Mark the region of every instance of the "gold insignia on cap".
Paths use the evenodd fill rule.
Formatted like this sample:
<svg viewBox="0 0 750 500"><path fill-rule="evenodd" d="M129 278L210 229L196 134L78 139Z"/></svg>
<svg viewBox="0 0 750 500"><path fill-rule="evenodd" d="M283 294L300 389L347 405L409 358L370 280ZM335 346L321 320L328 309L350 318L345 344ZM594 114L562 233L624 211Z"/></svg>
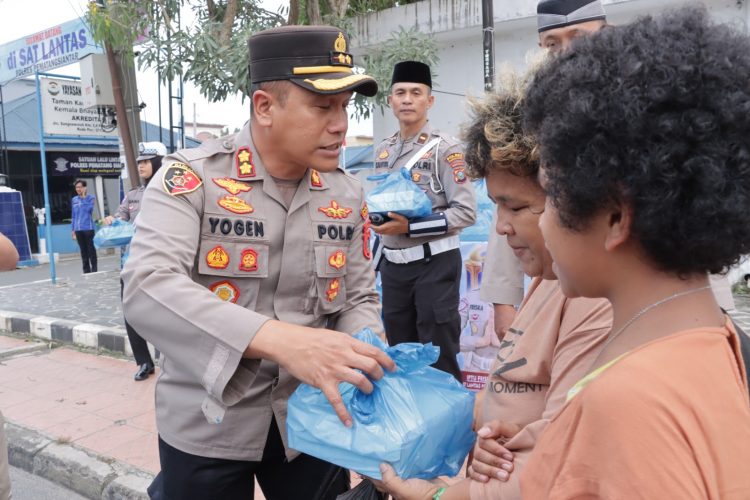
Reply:
<svg viewBox="0 0 750 500"><path fill-rule="evenodd" d="M347 48L346 40L343 33L339 32L338 36L335 41L334 44L334 50L338 52L345 52Z"/></svg>
<svg viewBox="0 0 750 500"><path fill-rule="evenodd" d="M316 79L305 79L304 81L312 85L315 89L325 91L335 91L365 80L370 80L371 78L365 75L357 74L338 79L326 79L322 78Z"/></svg>

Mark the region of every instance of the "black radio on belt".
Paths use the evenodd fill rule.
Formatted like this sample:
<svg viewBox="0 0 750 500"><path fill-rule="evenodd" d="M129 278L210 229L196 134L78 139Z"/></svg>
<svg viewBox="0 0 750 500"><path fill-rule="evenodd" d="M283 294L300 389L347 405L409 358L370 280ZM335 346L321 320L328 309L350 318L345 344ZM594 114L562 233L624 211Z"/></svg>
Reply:
<svg viewBox="0 0 750 500"><path fill-rule="evenodd" d="M391 220L393 220L385 213L369 213L369 218L372 225L378 226L383 224Z"/></svg>

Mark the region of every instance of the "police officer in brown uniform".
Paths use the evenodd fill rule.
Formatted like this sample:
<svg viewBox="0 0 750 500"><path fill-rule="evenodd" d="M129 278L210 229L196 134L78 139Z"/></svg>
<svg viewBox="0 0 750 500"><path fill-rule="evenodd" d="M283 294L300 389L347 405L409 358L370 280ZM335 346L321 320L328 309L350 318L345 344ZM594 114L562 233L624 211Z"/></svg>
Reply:
<svg viewBox="0 0 750 500"><path fill-rule="evenodd" d="M252 499L256 477L267 499L330 499L349 488L347 471L286 447L287 400L301 380L322 389L346 426L352 423L338 392L339 381L349 381L366 391L373 390L367 376L378 378L394 364L384 353L341 332L351 333L365 326L380 331L380 312L368 247L369 225L361 184L338 169L338 158L347 128L347 106L354 90L372 96L378 88L372 77L355 73L346 35L334 27L282 27L257 33L249 40L252 105L251 121L238 134L170 155L145 192L137 231L125 269L125 313L135 328L164 354L156 390L156 411L162 471L150 490L170 499Z"/></svg>
<svg viewBox="0 0 750 500"><path fill-rule="evenodd" d="M458 308L462 262L459 246L459 232L475 222L476 199L473 187L466 176L463 150L457 140L432 128L426 115L434 102L429 65L415 61L404 61L395 65L388 102L399 122L399 131L379 145L375 153L376 172L382 173L410 167L411 178L432 200L433 212L430 216L409 220L399 214L389 213L391 220L373 228L381 237L383 248L379 266L382 282L384 324L389 343L414 342L432 342L442 350L435 367L450 373L462 380L456 357L459 351L460 319Z"/></svg>

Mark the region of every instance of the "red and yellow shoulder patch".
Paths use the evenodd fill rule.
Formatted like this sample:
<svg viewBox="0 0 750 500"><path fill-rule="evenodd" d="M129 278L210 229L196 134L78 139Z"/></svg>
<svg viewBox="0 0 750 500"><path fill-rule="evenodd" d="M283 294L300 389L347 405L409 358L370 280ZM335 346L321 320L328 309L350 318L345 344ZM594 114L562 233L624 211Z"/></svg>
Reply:
<svg viewBox="0 0 750 500"><path fill-rule="evenodd" d="M237 173L237 177L242 178L251 178L256 176L256 170L253 161L252 151L247 147L242 147L237 150L235 158Z"/></svg>
<svg viewBox="0 0 750 500"><path fill-rule="evenodd" d="M230 258L228 253L221 245L217 245L207 253L205 258L207 263L208 267L215 269L226 269L228 266Z"/></svg>
<svg viewBox="0 0 750 500"><path fill-rule="evenodd" d="M237 181L227 177L222 178L213 178L212 181L217 185L224 189L234 196L242 192L249 192L253 187L243 182Z"/></svg>
<svg viewBox="0 0 750 500"><path fill-rule="evenodd" d="M180 195L187 194L196 190L202 185L202 181L198 176L188 165L177 162L168 166L163 179L163 186L166 192L172 195Z"/></svg>
<svg viewBox="0 0 750 500"><path fill-rule="evenodd" d="M233 213L240 214L246 214L251 213L255 210L250 204L240 198L236 196L230 195L226 195L218 200L218 205L227 210Z"/></svg>
<svg viewBox="0 0 750 500"><path fill-rule="evenodd" d="M222 300L234 303L236 303L240 295L240 291L234 284L227 280L223 280L215 283L209 286L209 290L210 290L218 297Z"/></svg>
<svg viewBox="0 0 750 500"><path fill-rule="evenodd" d="M323 187L322 179L319 172L315 169L311 169L310 178L311 186L316 187Z"/></svg>
<svg viewBox="0 0 750 500"><path fill-rule="evenodd" d="M360 214L363 220L368 220L369 211L367 206L366 202L363 202L363 204L360 210Z"/></svg>
<svg viewBox="0 0 750 500"><path fill-rule="evenodd" d="M327 217L337 219L343 219L352 213L352 209L347 207L341 207L335 200L331 200L330 206L326 207L319 207L318 210L326 215Z"/></svg>

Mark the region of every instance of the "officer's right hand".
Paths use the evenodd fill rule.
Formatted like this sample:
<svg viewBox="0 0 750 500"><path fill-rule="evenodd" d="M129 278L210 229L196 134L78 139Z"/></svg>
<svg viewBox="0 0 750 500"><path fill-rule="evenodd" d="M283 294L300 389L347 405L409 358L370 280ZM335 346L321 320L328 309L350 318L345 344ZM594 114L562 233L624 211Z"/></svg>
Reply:
<svg viewBox="0 0 750 500"><path fill-rule="evenodd" d="M392 359L380 349L340 332L324 329L311 328L272 320L265 323L258 331L245 352L245 357L269 359L284 367L289 373L299 380L320 389L333 407L340 420L349 428L352 424L352 420L343 402L338 387L340 382L348 382L369 394L374 388L368 377L378 380L384 375L383 368L393 372L396 367Z"/></svg>

